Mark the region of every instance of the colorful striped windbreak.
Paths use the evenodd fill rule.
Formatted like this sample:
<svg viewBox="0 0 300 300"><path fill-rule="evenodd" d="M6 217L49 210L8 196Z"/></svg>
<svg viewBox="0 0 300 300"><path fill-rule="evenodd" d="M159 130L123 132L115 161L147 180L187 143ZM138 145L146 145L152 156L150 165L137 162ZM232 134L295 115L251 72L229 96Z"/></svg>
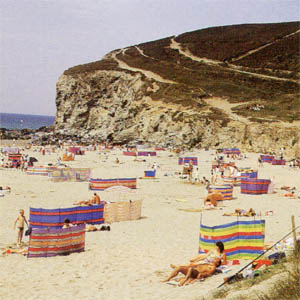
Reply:
<svg viewBox="0 0 300 300"><path fill-rule="evenodd" d="M27 175L34 175L49 176L49 173L56 170L58 168L54 166L40 166L38 167L28 167L27 171L26 172Z"/></svg>
<svg viewBox="0 0 300 300"><path fill-rule="evenodd" d="M199 253L207 252L215 247L215 242L222 241L224 244L225 252L229 260L236 259L253 259L263 253L265 230L265 220L255 220L253 221L237 221L222 225L209 227L201 224L200 226Z"/></svg>
<svg viewBox="0 0 300 300"><path fill-rule="evenodd" d="M157 155L155 151L140 151L136 154L139 156L156 156Z"/></svg>
<svg viewBox="0 0 300 300"><path fill-rule="evenodd" d="M49 177L50 177L52 181L57 182L65 181L74 182L80 182L89 181L90 177L91 170L88 168L60 168L62 169L57 169L52 172L49 173Z"/></svg>
<svg viewBox="0 0 300 300"><path fill-rule="evenodd" d="M123 155L126 156L136 156L136 152L130 151L123 151Z"/></svg>
<svg viewBox="0 0 300 300"><path fill-rule="evenodd" d="M22 154L8 154L8 160L12 160L21 161L22 157Z"/></svg>
<svg viewBox="0 0 300 300"><path fill-rule="evenodd" d="M233 148L229 149L225 148L224 150L223 148L223 153L226 154L233 154L240 155L241 153L240 149L236 148Z"/></svg>
<svg viewBox="0 0 300 300"><path fill-rule="evenodd" d="M241 181L241 193L244 194L256 195L267 194L270 182L271 181L267 179L247 178L242 178Z"/></svg>
<svg viewBox="0 0 300 300"><path fill-rule="evenodd" d="M233 185L225 184L223 185L213 185L209 186L209 193L220 193L224 196L224 200L229 200L233 199Z"/></svg>
<svg viewBox="0 0 300 300"><path fill-rule="evenodd" d="M178 159L178 163L179 165L188 164L190 163L191 160L193 165L198 165L198 158L196 157L186 157L182 158L182 157Z"/></svg>
<svg viewBox="0 0 300 300"><path fill-rule="evenodd" d="M28 258L41 257L50 257L60 255L65 255L70 254L76 252L80 252L84 251L85 245L85 224L81 224L83 225L73 226L68 228L62 229L44 228L46 229L34 229L30 236L28 251Z"/></svg>
<svg viewBox="0 0 300 300"><path fill-rule="evenodd" d="M273 164L271 165L285 165L286 164L286 160L276 159L274 158L271 163Z"/></svg>
<svg viewBox="0 0 300 300"><path fill-rule="evenodd" d="M116 186L124 186L132 189L136 189L136 178L119 178L115 179L90 179L89 184L89 189L92 190L104 190L111 187Z"/></svg>
<svg viewBox="0 0 300 300"><path fill-rule="evenodd" d="M70 208L50 209L34 208L30 208L30 216L29 220L32 228L43 228L47 227L56 228L61 228L63 225L65 219L68 218L72 224L80 224L84 223L91 224L100 224L104 223L103 214L104 208L104 204L99 205L85 206L78 206Z"/></svg>
<svg viewBox="0 0 300 300"><path fill-rule="evenodd" d="M272 155L260 155L260 157L263 163L264 162L271 163L274 158L274 156Z"/></svg>

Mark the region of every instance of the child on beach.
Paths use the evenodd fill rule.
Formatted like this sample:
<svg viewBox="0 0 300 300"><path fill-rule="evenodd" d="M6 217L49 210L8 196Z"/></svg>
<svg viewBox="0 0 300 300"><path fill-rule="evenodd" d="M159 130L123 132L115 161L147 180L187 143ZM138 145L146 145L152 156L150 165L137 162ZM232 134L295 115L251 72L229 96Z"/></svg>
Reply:
<svg viewBox="0 0 300 300"><path fill-rule="evenodd" d="M24 210L22 209L21 208L19 212L20 214L17 218L14 224L14 229L16 228L16 224L18 229L17 241L17 245L21 245L24 229L24 224L25 222L28 228L28 224L25 216L24 215Z"/></svg>

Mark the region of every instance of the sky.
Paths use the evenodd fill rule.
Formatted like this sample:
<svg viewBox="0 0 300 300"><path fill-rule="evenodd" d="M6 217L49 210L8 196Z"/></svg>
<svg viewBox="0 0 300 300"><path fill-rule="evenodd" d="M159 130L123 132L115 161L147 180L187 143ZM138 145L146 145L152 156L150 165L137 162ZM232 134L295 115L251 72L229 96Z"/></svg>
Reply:
<svg viewBox="0 0 300 300"><path fill-rule="evenodd" d="M237 24L254 23L265 23L298 21L300 14L300 0L294 0L0 0L0 112L48 115L55 115L56 111L55 101L56 91L56 83L60 75L67 69L73 66L99 60L107 53L112 50L208 27Z"/></svg>

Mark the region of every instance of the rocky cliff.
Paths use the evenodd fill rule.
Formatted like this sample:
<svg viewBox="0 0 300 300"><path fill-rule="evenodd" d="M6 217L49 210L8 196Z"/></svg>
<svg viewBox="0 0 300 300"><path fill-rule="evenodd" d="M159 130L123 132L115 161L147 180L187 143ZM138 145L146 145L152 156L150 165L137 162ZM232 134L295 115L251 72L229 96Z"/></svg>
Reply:
<svg viewBox="0 0 300 300"><path fill-rule="evenodd" d="M198 146L226 147L237 146L253 151L276 150L284 146L292 153L299 152L300 135L299 130L300 111L299 94L299 67L296 63L300 51L294 51L299 38L299 22L292 23L230 26L208 29L113 51L98 62L77 66L65 71L58 81L56 98L57 112L54 128L58 133L80 137L92 137L98 140L109 140L115 143L127 143L132 141L147 142L153 144L193 147ZM214 33L213 43L209 46L207 36L212 36L210 30ZM259 57L264 56L264 62L253 60L253 56ZM258 111L251 109L257 103L263 108ZM281 55L281 62L276 69L276 57ZM220 50L212 50L222 45L224 53L220 54ZM208 44L205 48L200 46L199 41ZM249 41L249 33L252 34L253 41ZM229 38L225 46L226 33ZM206 48L211 46L211 51ZM255 65L250 62L255 61Z"/></svg>

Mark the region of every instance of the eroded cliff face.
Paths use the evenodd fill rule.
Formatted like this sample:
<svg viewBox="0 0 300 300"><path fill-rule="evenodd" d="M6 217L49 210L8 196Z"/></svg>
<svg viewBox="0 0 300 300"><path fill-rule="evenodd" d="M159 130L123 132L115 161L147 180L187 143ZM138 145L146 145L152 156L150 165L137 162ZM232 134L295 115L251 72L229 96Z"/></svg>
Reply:
<svg viewBox="0 0 300 300"><path fill-rule="evenodd" d="M150 96L146 96L160 88L155 80L145 79L141 73L130 73L119 71L102 71L89 72L72 75L62 75L57 84L57 95L56 99L57 111L56 120L54 125L56 132L79 137L89 137L98 140L109 140L115 143L128 143L133 141L146 142L154 145L195 147L200 145L218 148L236 146L249 151L262 152L270 150L276 151L285 146L289 155L299 155L300 132L298 126L284 126L279 123L264 124L254 123L250 124L230 119L224 120L224 116L219 118L211 117L211 108L204 105L202 109L197 110L178 104L152 100Z"/></svg>
<svg viewBox="0 0 300 300"><path fill-rule="evenodd" d="M159 88L155 81L144 79L140 73L132 74L115 71L98 71L91 73L86 73L75 76L62 75L57 84L57 96L56 100L57 110L55 125L55 130L61 133L78 136L87 136L94 137L100 140L110 140L117 143L124 143L132 141L138 141L156 144L175 145L190 144L194 145L202 141L204 134L209 132L213 133L219 122L212 123L206 118L193 112L192 109L186 109L178 105L164 103L160 101L153 101L150 96L145 96L146 92L154 91Z"/></svg>

